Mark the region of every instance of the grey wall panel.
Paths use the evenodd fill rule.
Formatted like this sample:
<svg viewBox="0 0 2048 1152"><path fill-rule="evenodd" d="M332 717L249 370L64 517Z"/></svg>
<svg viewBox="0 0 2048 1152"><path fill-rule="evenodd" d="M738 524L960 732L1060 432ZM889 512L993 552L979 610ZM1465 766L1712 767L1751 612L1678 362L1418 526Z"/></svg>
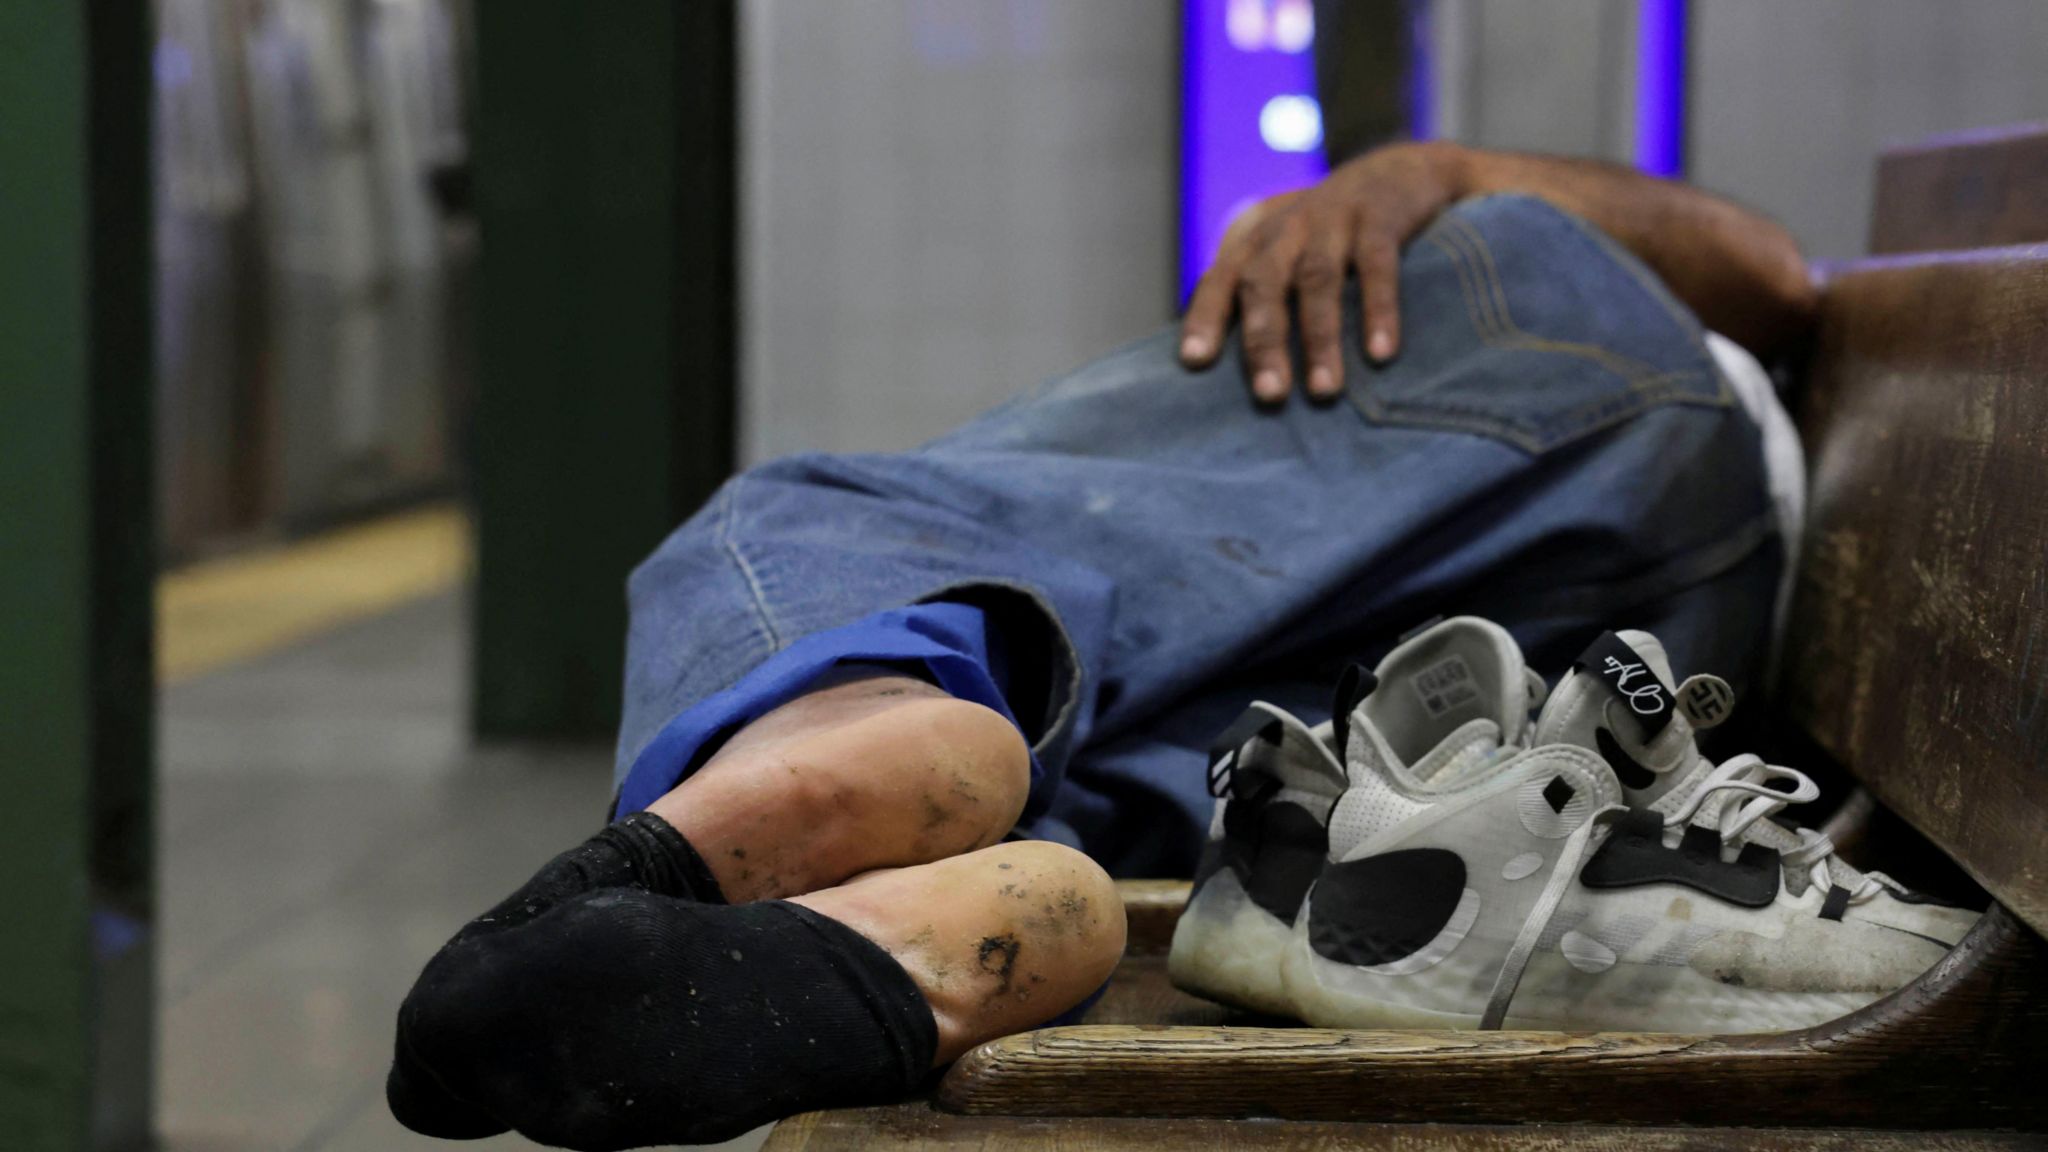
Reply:
<svg viewBox="0 0 2048 1152"><path fill-rule="evenodd" d="M749 462L801 450L891 450L915 445L1031 385L1170 320L1174 289L1179 5L1171 0L863 0L746 0L742 7L742 452Z"/></svg>
<svg viewBox="0 0 2048 1152"><path fill-rule="evenodd" d="M1429 12L1435 59L1437 136L1484 147L1629 160L1632 141L1636 3L1630 0L1435 0Z"/></svg>
<svg viewBox="0 0 2048 1152"><path fill-rule="evenodd" d="M1688 170L1691 180L1776 215L1820 258L1847 258L1865 250L1874 157L1887 144L1937 133L2048 118L2048 2L2028 0L1692 0L1689 35ZM1632 158L1637 8L1636 0L1432 0L1438 135L1482 146L1602 157L1625 162Z"/></svg>
<svg viewBox="0 0 2048 1152"><path fill-rule="evenodd" d="M2035 0L1819 0L1694 0L1691 50L1690 169L1693 180L1765 210L1785 222L1814 256L1850 258L1865 251L1876 153L1888 144L1936 133L2048 118L2048 5Z"/></svg>

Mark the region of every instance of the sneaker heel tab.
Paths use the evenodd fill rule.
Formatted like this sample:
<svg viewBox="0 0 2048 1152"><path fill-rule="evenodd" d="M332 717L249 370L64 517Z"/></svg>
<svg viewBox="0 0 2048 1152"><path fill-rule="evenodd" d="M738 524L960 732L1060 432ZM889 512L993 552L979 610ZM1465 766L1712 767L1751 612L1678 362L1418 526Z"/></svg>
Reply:
<svg viewBox="0 0 2048 1152"><path fill-rule="evenodd" d="M1340 763L1347 761L1352 716L1361 702L1377 688L1379 681L1374 672L1361 664L1351 663L1339 679L1332 703L1333 734L1337 758Z"/></svg>
<svg viewBox="0 0 2048 1152"><path fill-rule="evenodd" d="M1209 751L1208 791L1215 798L1248 798L1247 789L1253 777L1269 781L1277 789L1278 782L1268 773L1249 770L1245 754L1247 746L1256 743L1278 747L1283 737L1283 721L1263 709L1253 708L1242 715L1213 742ZM1238 783L1239 776L1246 779L1244 787Z"/></svg>

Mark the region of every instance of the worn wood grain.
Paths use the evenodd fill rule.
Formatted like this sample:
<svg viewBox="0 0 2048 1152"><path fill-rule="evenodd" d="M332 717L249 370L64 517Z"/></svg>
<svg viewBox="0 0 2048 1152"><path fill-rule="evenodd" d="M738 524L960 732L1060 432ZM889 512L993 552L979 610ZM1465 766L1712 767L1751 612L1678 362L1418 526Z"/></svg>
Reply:
<svg viewBox="0 0 2048 1152"><path fill-rule="evenodd" d="M1229 1152L1353 1150L1359 1152L1776 1152L2016 1152L2048 1146L2048 1138L2037 1134L1964 1131L1903 1133L1853 1129L1657 1128L1602 1126L1504 1126L1314 1122L1259 1120L989 1117L947 1114L921 1101L899 1106L807 1114L782 1123L771 1133L763 1152L848 1152L873 1148L997 1152L1079 1150L1198 1149Z"/></svg>
<svg viewBox="0 0 2048 1152"><path fill-rule="evenodd" d="M1885 254L1992 247L2048 241L2048 125L2034 124L2003 130L1941 137L1886 151L1880 158L1870 234L1870 251Z"/></svg>
<svg viewBox="0 0 2048 1152"><path fill-rule="evenodd" d="M1788 718L2028 924L2048 926L2048 532L2048 246L1870 262L1848 268L1830 283L1799 417L1811 462L1810 506L1777 703Z"/></svg>
<svg viewBox="0 0 2048 1152"><path fill-rule="evenodd" d="M1168 979L1164 953L1126 955L1100 999L1085 1015L1081 1023L1092 1025L1207 1026L1270 1025L1285 1022L1242 1012L1179 990Z"/></svg>
<svg viewBox="0 0 2048 1152"><path fill-rule="evenodd" d="M1165 953L1169 949L1174 929L1189 897L1190 883L1184 880L1152 880L1118 880L1117 888L1123 902L1127 919L1127 954Z"/></svg>
<svg viewBox="0 0 2048 1152"><path fill-rule="evenodd" d="M955 1063L936 1094L941 1106L972 1114L1242 1118L1400 1122L1717 1124L1735 1117L1752 1126L2048 1127L2048 1101L2040 1090L2040 1070L2048 1059L2048 999L2038 975L2048 948L2004 910L1995 907L1948 957L1910 986L1870 1007L1823 1026L1792 1033L1722 1037L1608 1033L1336 1031L1319 1029L1086 1025L1037 1031L984 1044Z"/></svg>

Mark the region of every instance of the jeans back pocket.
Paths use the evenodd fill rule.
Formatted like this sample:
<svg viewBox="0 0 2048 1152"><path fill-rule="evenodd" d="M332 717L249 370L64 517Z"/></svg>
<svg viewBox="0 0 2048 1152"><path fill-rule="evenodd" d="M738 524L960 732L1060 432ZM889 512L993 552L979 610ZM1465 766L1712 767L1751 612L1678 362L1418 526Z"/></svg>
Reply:
<svg viewBox="0 0 2048 1152"><path fill-rule="evenodd" d="M1380 424L1437 428L1489 436L1538 455L1617 424L1653 407L1678 403L1726 408L1734 402L1705 348L1700 324L1636 258L1582 222L1530 196L1497 196L1463 203L1446 212L1410 245L1402 261L1403 348L1393 363L1354 371L1348 397L1368 420Z"/></svg>

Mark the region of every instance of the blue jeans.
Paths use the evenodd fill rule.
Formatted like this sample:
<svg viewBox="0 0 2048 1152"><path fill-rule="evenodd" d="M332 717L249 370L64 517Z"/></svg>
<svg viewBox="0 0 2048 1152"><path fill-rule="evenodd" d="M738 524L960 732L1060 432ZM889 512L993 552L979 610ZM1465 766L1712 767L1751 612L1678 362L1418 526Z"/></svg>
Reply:
<svg viewBox="0 0 2048 1152"><path fill-rule="evenodd" d="M1022 831L1080 846L1118 875L1187 875L1209 822L1202 750L1252 697L1319 715L1344 662L1375 659L1404 631L1436 614L1480 613L1510 628L1540 671L1555 675L1603 627L1646 627L1665 640L1677 667L1744 679L1761 659L1781 553L1767 502L1759 434L1716 372L1696 321L1636 259L1583 223L1531 198L1505 196L1467 202L1446 213L1408 248L1401 270L1405 346L1393 364L1368 368L1347 332L1346 397L1336 405L1255 409L1234 346L1209 371L1184 371L1165 331L1028 393L920 449L896 455L805 455L778 460L737 476L633 574L621 779L669 723L799 638L905 605L938 599L980 606L1008 665L1005 692L1034 752L1036 776Z"/></svg>

